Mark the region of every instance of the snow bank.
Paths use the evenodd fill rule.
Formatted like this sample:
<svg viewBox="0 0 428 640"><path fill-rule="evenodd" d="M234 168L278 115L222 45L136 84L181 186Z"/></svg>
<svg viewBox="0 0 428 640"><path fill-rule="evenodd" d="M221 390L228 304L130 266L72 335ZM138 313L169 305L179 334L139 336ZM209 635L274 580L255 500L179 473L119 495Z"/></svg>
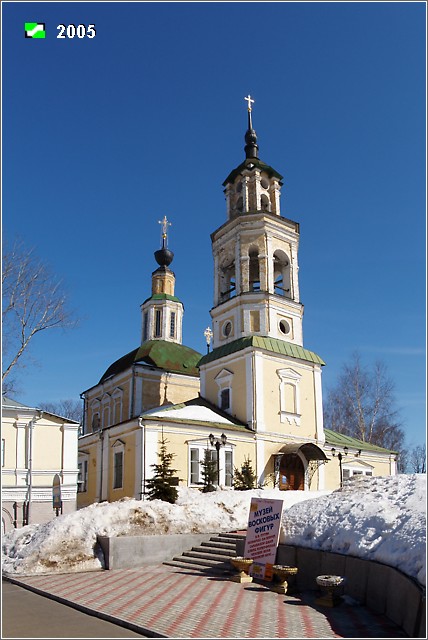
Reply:
<svg viewBox="0 0 428 640"><path fill-rule="evenodd" d="M335 491L327 497L322 497L313 502L302 503L291 508L283 513L280 542L299 546L351 555L370 560L375 560L399 569L425 586L426 582L426 475L416 474L391 477L380 477L354 476L350 482L346 483L342 491Z"/></svg>
<svg viewBox="0 0 428 640"><path fill-rule="evenodd" d="M376 478L356 476L340 491L311 492L268 490L235 491L229 488L205 494L195 489L180 487L177 503L173 505L162 501L144 501L126 499L112 503L95 504L71 514L61 516L43 525L29 525L3 536L3 571L12 574L85 571L103 568L103 556L96 542L98 536L156 535L178 533L208 533L246 529L251 497L278 499L284 500L280 542L313 548L351 554L361 558L377 560L396 567L425 586L426 495L426 475L402 475L393 477Z"/></svg>

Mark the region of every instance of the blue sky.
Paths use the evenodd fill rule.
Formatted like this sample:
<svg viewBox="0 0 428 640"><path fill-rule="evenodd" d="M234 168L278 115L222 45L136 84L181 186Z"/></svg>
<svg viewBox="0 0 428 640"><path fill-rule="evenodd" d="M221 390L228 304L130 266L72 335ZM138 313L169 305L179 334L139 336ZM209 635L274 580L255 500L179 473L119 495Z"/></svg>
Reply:
<svg viewBox="0 0 428 640"><path fill-rule="evenodd" d="M35 337L27 367L20 374L21 393L17 399L29 405L75 397L96 382L111 363L140 344L140 305L150 294L153 253L161 245L159 221L165 214L172 223L168 244L175 254L176 293L185 306L183 343L205 353L203 330L210 324L209 310L213 302L213 267L210 234L227 220L222 181L243 159L247 93L255 97L253 117L262 159L283 175L282 215L300 222L300 293L305 306L304 345L327 361L323 373L324 394L334 384L341 367L357 349L367 365L382 359L395 383L397 403L410 446L424 442L426 431L426 293L426 167L425 2L376 2L106 3L3 3L3 236L8 242L18 236L38 253L66 283L71 305L82 318L79 328L66 332L53 330ZM95 24L96 38L57 39L59 24ZM47 39L24 39L24 22L45 22Z"/></svg>

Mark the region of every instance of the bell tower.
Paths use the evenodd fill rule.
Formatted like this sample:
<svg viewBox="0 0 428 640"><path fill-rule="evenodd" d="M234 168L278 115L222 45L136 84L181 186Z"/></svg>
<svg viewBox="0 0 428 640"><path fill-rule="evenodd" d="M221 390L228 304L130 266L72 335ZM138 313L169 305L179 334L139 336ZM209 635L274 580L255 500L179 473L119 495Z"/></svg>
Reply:
<svg viewBox="0 0 428 640"><path fill-rule="evenodd" d="M213 348L218 347L243 337L257 335L284 340L302 347L303 341L302 325L303 309L299 296L298 265L299 228L298 223L281 216L281 198L282 176L273 168L260 160L256 132L253 128L252 117L253 98L247 95L248 126L245 136L245 160L229 174L223 184L226 199L227 221L211 235L214 261L214 305L210 312L213 320Z"/></svg>
<svg viewBox="0 0 428 640"><path fill-rule="evenodd" d="M175 273L169 268L174 256L173 252L167 248L168 228L171 224L164 215L163 220L158 222L162 225L162 247L154 253L155 259L159 266L152 274L152 295L141 305L142 317L142 344L149 340L162 340L182 344L182 323L184 310L182 302L174 295L175 285Z"/></svg>
<svg viewBox="0 0 428 640"><path fill-rule="evenodd" d="M293 441L323 442L321 372L324 362L317 354L304 348L302 327L303 307L300 301L298 256L299 240L299 224L281 215L281 198L282 176L273 168L259 159L259 148L252 120L252 97L247 95L248 111L248 126L245 135L245 160L231 172L223 183L227 206L227 221L211 235L214 261L214 304L211 311L214 348L201 358L199 364L202 396L248 425L257 435L257 456L261 461L269 451L274 457L277 443Z"/></svg>

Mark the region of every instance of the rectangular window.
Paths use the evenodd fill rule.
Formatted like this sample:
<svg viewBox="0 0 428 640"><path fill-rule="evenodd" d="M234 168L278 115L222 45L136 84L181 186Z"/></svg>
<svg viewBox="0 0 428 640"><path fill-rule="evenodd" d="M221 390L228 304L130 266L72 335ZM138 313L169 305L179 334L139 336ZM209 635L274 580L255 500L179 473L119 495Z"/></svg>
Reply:
<svg viewBox="0 0 428 640"><path fill-rule="evenodd" d="M160 309L156 309L155 312L155 337L160 337L161 335L161 327L162 313Z"/></svg>
<svg viewBox="0 0 428 640"><path fill-rule="evenodd" d="M230 389L229 388L221 390L221 401L220 408L225 411L229 409L230 407Z"/></svg>
<svg viewBox="0 0 428 640"><path fill-rule="evenodd" d="M147 310L144 314L143 319L143 342L147 341L148 337L148 313Z"/></svg>
<svg viewBox="0 0 428 640"><path fill-rule="evenodd" d="M350 478L350 470L347 469L343 469L343 479L347 479Z"/></svg>
<svg viewBox="0 0 428 640"><path fill-rule="evenodd" d="M232 486L233 472L233 468L232 451L225 451L225 486L229 486L230 487Z"/></svg>
<svg viewBox="0 0 428 640"><path fill-rule="evenodd" d="M115 452L114 457L114 482L113 489L122 488L123 484L123 452L121 451L119 452Z"/></svg>
<svg viewBox="0 0 428 640"><path fill-rule="evenodd" d="M176 317L176 313L175 312L171 312L170 317L170 336L171 338L175 338Z"/></svg>
<svg viewBox="0 0 428 640"><path fill-rule="evenodd" d="M199 481L199 449L191 448L190 451L190 484L197 484Z"/></svg>
<svg viewBox="0 0 428 640"><path fill-rule="evenodd" d="M78 463L78 483L77 492L83 492L87 491L88 466L88 460L83 461Z"/></svg>
<svg viewBox="0 0 428 640"><path fill-rule="evenodd" d="M367 476L371 476L373 475L371 471L368 471L364 474Z"/></svg>

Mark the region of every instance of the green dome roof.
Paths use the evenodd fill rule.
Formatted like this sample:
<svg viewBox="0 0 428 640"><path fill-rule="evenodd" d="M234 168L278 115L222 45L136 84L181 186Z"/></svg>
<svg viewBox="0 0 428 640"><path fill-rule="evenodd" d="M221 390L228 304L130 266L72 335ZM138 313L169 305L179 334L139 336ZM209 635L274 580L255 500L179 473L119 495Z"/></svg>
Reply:
<svg viewBox="0 0 428 640"><path fill-rule="evenodd" d="M146 364L170 372L179 373L194 376L199 376L198 362L203 355L196 351L183 345L162 340L152 340L144 342L141 346L122 357L116 361L108 368L99 381L100 384L107 379L129 368L134 364Z"/></svg>

